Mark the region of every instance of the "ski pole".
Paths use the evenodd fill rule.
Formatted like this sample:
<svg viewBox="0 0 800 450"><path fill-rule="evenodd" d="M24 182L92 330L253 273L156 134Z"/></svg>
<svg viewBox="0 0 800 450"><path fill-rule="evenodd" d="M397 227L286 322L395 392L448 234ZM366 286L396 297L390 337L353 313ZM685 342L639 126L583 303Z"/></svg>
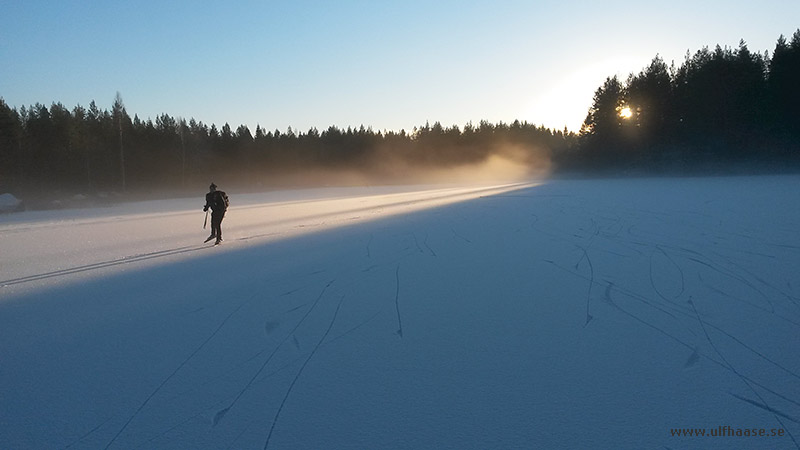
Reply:
<svg viewBox="0 0 800 450"><path fill-rule="evenodd" d="M206 210L205 218L203 228L204 229L206 228L208 216L208 210Z"/></svg>

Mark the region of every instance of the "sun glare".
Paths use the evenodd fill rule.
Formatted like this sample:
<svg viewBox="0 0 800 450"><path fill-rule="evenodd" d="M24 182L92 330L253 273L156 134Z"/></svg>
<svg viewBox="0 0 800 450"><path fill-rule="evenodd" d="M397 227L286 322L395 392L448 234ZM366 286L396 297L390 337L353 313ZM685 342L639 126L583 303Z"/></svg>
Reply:
<svg viewBox="0 0 800 450"><path fill-rule="evenodd" d="M633 114L630 108L626 106L622 108L619 112L620 117L624 119L628 119L632 117Z"/></svg>

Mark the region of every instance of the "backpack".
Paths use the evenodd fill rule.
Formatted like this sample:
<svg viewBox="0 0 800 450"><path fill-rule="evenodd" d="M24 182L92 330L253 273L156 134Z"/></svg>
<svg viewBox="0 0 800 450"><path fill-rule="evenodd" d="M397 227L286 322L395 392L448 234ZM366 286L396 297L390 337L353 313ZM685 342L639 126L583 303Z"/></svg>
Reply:
<svg viewBox="0 0 800 450"><path fill-rule="evenodd" d="M229 205L229 201L228 197L224 191L215 191L215 194L212 199L213 203L212 208L215 211L221 212L225 212Z"/></svg>

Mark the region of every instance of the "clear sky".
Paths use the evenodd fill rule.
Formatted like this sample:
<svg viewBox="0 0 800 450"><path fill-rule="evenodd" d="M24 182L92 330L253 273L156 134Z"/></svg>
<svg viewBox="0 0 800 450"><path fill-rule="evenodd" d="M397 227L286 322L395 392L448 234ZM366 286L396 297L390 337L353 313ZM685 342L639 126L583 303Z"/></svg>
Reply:
<svg viewBox="0 0 800 450"><path fill-rule="evenodd" d="M398 130L440 121L444 126L519 120L578 131L596 90L607 76L641 71L657 53L680 66L686 53L717 44L736 48L743 38L752 52L773 51L779 34L789 37L800 25L800 0L744 2L716 1L523 1L507 0L467 1L373 0L301 1L132 1L12 0L4 4L0 18L0 94L11 107L59 101L69 108L95 100L100 108L109 109L119 91L129 113L147 120L163 113L236 128L240 124L274 130L367 126L377 130Z"/></svg>

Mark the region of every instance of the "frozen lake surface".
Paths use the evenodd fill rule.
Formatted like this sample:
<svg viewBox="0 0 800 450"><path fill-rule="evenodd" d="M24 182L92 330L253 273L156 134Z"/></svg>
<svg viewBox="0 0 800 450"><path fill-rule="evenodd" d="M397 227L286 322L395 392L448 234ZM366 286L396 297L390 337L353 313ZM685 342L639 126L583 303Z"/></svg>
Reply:
<svg viewBox="0 0 800 450"><path fill-rule="evenodd" d="M219 248L203 243L203 191L194 199L144 202L97 209L15 213L0 216L0 437L3 448L476 448L798 448L800 421L800 176L762 177L554 180L503 185L331 188L243 195L228 191L232 204L223 224L225 242ZM685 431L704 432L707 436L677 436Z"/></svg>

